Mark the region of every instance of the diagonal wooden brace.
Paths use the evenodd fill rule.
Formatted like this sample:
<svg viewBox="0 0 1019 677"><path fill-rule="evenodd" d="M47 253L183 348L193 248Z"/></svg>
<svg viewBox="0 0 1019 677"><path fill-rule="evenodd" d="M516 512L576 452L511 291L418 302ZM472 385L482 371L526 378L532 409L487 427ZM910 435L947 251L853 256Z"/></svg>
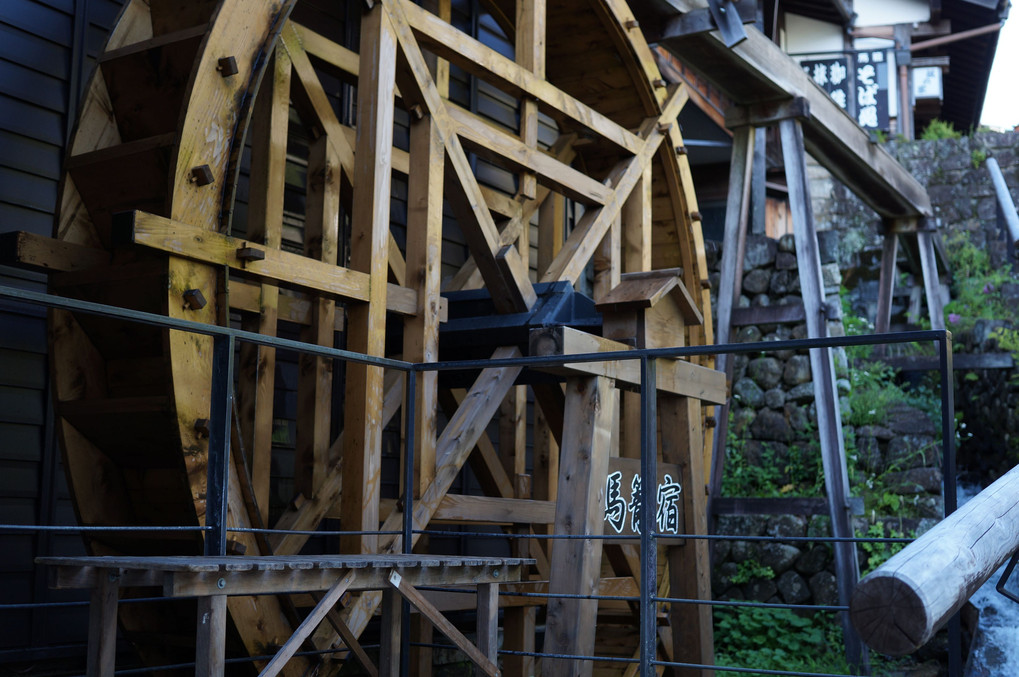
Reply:
<svg viewBox="0 0 1019 677"><path fill-rule="evenodd" d="M391 586L400 592L402 596L431 622L435 627L452 641L477 665L488 675L492 677L499 677L501 673L497 666L490 658L471 642L433 605L418 591L414 587L407 583L397 571L393 570L390 574L388 581ZM488 613L497 615L498 606L487 605Z"/></svg>

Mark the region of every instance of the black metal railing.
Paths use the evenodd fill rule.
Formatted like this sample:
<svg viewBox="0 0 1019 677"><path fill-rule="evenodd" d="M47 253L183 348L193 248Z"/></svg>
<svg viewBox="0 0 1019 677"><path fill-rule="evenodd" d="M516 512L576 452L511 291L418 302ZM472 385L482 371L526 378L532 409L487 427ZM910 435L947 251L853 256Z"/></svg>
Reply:
<svg viewBox="0 0 1019 677"><path fill-rule="evenodd" d="M582 363L633 360L640 361L641 477L657 477L656 396L656 359L872 345L893 343L934 342L940 358L944 497L946 515L956 509L954 408L951 334L946 331L921 331L874 335L635 350L553 356L415 363L378 357L291 340L30 291L0 286L0 299L139 323L213 337L213 358L206 522L204 526L71 526L0 524L0 533L43 531L86 533L117 531L196 531L205 533L205 554L226 555L228 532L291 533L319 536L368 533L401 535L403 552L410 553L414 535L450 534L444 531L413 528L416 375L428 371L449 371L504 367L540 368ZM289 531L234 527L227 524L228 475L233 404L235 350L238 341L332 359L399 370L406 374L404 469L402 502L403 520L401 532L384 531L300 530ZM891 538L838 538L827 536L749 536L737 534L667 534L655 532L656 498L653 482L641 482L641 571L639 596L562 595L502 590L500 595L542 598L579 598L639 603L640 647L639 658L566 655L504 650L500 654L638 664L640 677L650 677L658 666L712 669L717 671L812 677L813 673L739 668L657 660L657 610L659 604L685 604L821 611L847 613L846 605L822 606L657 597L657 538L830 543L904 543L911 539ZM634 536L618 535L582 536L558 534L467 532L471 537L492 538L634 540ZM961 675L961 642L957 615L950 626L950 675ZM0 611L30 608L62 608L87 602L45 602L25 604L0 604ZM229 661L256 661L270 658L249 656ZM157 669L117 671L126 675ZM191 663L164 667L187 668ZM346 651L340 647L323 653Z"/></svg>

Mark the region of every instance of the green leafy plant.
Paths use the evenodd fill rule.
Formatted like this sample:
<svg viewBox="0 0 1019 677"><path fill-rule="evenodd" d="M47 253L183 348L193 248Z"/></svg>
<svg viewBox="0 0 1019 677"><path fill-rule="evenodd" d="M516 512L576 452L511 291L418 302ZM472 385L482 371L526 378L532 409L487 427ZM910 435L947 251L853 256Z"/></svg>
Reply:
<svg viewBox="0 0 1019 677"><path fill-rule="evenodd" d="M849 674L848 666L842 654L842 634L840 625L833 614L818 612L809 616L801 616L787 609L765 609L748 607L714 609L716 662L719 666L744 668L748 670L776 670ZM725 671L730 675L748 675L752 673Z"/></svg>
<svg viewBox="0 0 1019 677"><path fill-rule="evenodd" d="M859 546L867 556L865 569L861 572L862 576L876 569L905 547L905 543L863 542ZM886 537L884 525L878 521L869 526L865 536L872 538L887 538L898 539L907 537L903 531L895 529L889 529ZM909 537L916 535L911 532Z"/></svg>
<svg viewBox="0 0 1019 677"><path fill-rule="evenodd" d="M987 157L987 152L982 149L975 149L971 151L971 162L973 169L978 169L986 161Z"/></svg>
<svg viewBox="0 0 1019 677"><path fill-rule="evenodd" d="M776 575L771 567L763 565L751 558L738 563L738 567L737 571L731 578L732 583L738 585L742 585L758 579L773 579Z"/></svg>
<svg viewBox="0 0 1019 677"><path fill-rule="evenodd" d="M950 122L943 121L939 119L933 119L924 130L921 136L921 140L957 139L962 137L962 133L954 129L954 125Z"/></svg>

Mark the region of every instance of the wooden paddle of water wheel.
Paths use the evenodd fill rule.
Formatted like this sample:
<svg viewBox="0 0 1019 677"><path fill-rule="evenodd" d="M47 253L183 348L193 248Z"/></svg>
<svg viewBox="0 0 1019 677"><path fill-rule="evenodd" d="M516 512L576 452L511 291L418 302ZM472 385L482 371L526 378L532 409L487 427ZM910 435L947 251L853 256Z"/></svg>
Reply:
<svg viewBox="0 0 1019 677"><path fill-rule="evenodd" d="M425 9L406 0L371 3L280 0L131 0L92 78L68 157L56 233L35 261L52 269L51 290L57 294L207 323L238 323L246 329L420 363L471 355L514 356L533 347L546 353L708 343L712 338L706 268L698 214L676 115L687 101L684 88L666 85L624 0L482 0L476 13L445 0ZM637 365L585 365L523 386L520 368L488 368L459 383L424 372L416 392L415 528L442 522L499 525L519 533L629 533L629 500L640 439ZM209 338L56 310L51 317L52 359L64 460L79 519L83 525L200 525L204 523L212 342ZM349 532L398 531L400 507L383 498L383 429L398 429L403 379L382 369L301 357L294 410L295 461L279 447L278 356L268 348L240 347L230 487L230 527L270 526L281 533L230 532L232 554L297 555L309 538L282 530L314 530L327 518ZM705 530L703 401L720 402L725 385L708 364L669 360L658 366L661 485L682 487L658 525L679 533ZM627 602L505 597L504 648L534 650L536 625L545 625L544 652L634 657L638 615ZM522 590L635 595L641 570L636 542L515 540L519 553L538 560ZM194 609L162 605L123 605L120 624L149 665L166 665L192 655ZM232 643L261 656L290 637L309 596L229 597ZM661 614L659 651L676 660L711 663L711 624L708 606L676 605ZM86 543L93 555L200 555L198 532L92 533ZM706 542L663 541L659 593L708 597ZM401 552L401 538L353 532L339 538L340 553ZM366 628L382 596L367 591L346 601L341 615L356 636ZM544 673L624 673L627 664L544 661ZM460 30L471 18L511 46L508 57ZM486 496L451 494L455 479L468 462ZM503 656L505 674L535 674L534 657ZM474 91L507 104L511 119L487 116ZM317 649L342 645L328 622L309 640ZM583 310L581 326L549 310L564 300ZM301 675L315 659L294 658L286 670ZM573 293L586 288L596 307ZM497 441L486 430L497 419Z"/></svg>

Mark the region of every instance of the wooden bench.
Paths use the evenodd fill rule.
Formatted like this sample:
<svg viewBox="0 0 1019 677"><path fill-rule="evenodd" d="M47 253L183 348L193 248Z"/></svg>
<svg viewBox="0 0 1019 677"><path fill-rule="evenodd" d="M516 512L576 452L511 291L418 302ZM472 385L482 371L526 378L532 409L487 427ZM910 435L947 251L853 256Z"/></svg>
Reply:
<svg viewBox="0 0 1019 677"><path fill-rule="evenodd" d="M114 674L118 591L122 587L158 587L167 598L194 597L198 598L198 623L196 639L196 676L221 676L224 670L227 596L311 592L319 602L260 673L265 677L277 674L315 628L327 616L369 672L388 676L400 673L401 599L406 599L489 675L499 675L496 663L498 608L498 583L520 581L523 568L534 563L529 559L422 555L337 555L333 556L119 557L40 557L35 562L51 567L51 588L91 588L87 673L89 677L109 676ZM382 642L377 670L333 608L344 592L382 590ZM423 585L478 586L477 645L468 641L415 587Z"/></svg>

